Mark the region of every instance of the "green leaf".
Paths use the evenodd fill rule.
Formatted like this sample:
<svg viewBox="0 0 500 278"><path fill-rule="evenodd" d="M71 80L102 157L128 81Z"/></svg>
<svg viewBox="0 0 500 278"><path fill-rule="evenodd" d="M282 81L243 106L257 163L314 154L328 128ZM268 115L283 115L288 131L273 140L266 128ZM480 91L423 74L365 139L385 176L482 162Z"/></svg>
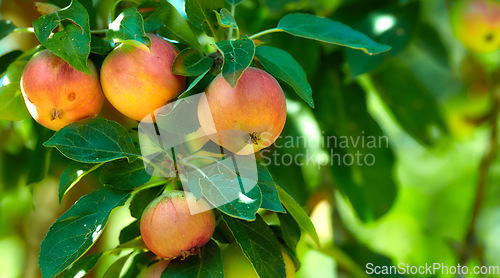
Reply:
<svg viewBox="0 0 500 278"><path fill-rule="evenodd" d="M138 220L135 220L120 231L119 238L119 243L122 244L130 241L140 236L140 225Z"/></svg>
<svg viewBox="0 0 500 278"><path fill-rule="evenodd" d="M169 14L164 18L164 23L163 27L157 30L158 34L165 37L176 40L180 42L183 42L193 47L197 48L201 48L200 44L198 40L187 21L181 16L177 9L165 0L159 0L164 5L170 5Z"/></svg>
<svg viewBox="0 0 500 278"><path fill-rule="evenodd" d="M32 153L31 158L28 165L28 174L26 183L29 185L30 184L42 181L46 176L48 172L50 164L50 159L51 149L43 146L43 144L54 132L37 124L36 123L33 134L36 135L36 143L35 148Z"/></svg>
<svg viewBox="0 0 500 278"><path fill-rule="evenodd" d="M27 110L18 84L9 83L11 84L5 85L0 87L0 120L17 121L25 119L29 117L28 111Z"/></svg>
<svg viewBox="0 0 500 278"><path fill-rule="evenodd" d="M207 74L209 73L211 69L208 69L208 70L197 77L192 81L191 82L189 87L183 93L179 95L178 99L185 98L186 98L190 96L201 92L206 89L207 86L212 82L215 77L213 74Z"/></svg>
<svg viewBox="0 0 500 278"><path fill-rule="evenodd" d="M293 88L298 95L310 106L314 109L314 102L312 96L312 90L304 71L298 62L287 52L278 48L266 46L260 46L256 48L256 56L267 71L276 77L282 80Z"/></svg>
<svg viewBox="0 0 500 278"><path fill-rule="evenodd" d="M168 277L169 278L203 278L207 277L214 278L220 278L224 277L223 272L223 268L220 250L218 244L211 240L201 248L201 256L190 256L184 260L178 260L170 263L165 269L161 275L162 278Z"/></svg>
<svg viewBox="0 0 500 278"><path fill-rule="evenodd" d="M129 268L127 271L121 278L136 278L140 275L140 270L145 268L151 261L155 259L153 254L150 252L138 252L133 258Z"/></svg>
<svg viewBox="0 0 500 278"><path fill-rule="evenodd" d="M245 256L250 260L260 278L267 278L286 277L284 261L281 252L280 245L272 230L260 216L259 214L255 221L250 222L229 217L230 216L222 215L223 220L228 226L236 241L241 247Z"/></svg>
<svg viewBox="0 0 500 278"><path fill-rule="evenodd" d="M137 9L140 14L141 14L144 21L144 30L147 32L154 32L165 24L165 22L169 16L170 12L170 9L175 9L171 4L163 0L161 1L148 1L140 4Z"/></svg>
<svg viewBox="0 0 500 278"><path fill-rule="evenodd" d="M300 205L283 189L279 185L277 188L282 203L291 215L297 222L302 229L308 234L309 234L319 248L320 243L319 242L319 238L317 234L316 229L310 218Z"/></svg>
<svg viewBox="0 0 500 278"><path fill-rule="evenodd" d="M15 27L17 26L13 25L10 21L3 20L0 20L0 40L1 40L8 35L17 28Z"/></svg>
<svg viewBox="0 0 500 278"><path fill-rule="evenodd" d="M95 191L81 198L51 226L41 245L41 249L39 257L39 265L41 269L43 277L53 277L60 273L81 257L97 240L102 232L106 224L112 210L124 204L130 196L129 194L117 193L104 189L103 190Z"/></svg>
<svg viewBox="0 0 500 278"><path fill-rule="evenodd" d="M164 186L158 186L156 187L148 188L140 191L135 194L132 199L129 207L131 216L137 219L141 218L144 210L153 200L162 194Z"/></svg>
<svg viewBox="0 0 500 278"><path fill-rule="evenodd" d="M374 41L365 35L355 30L350 27L339 22L309 14L299 13L295 13L293 14L289 14L282 18L278 24L277 28L292 35L338 45L362 50L369 55L378 54L390 50L392 47L381 44Z"/></svg>
<svg viewBox="0 0 500 278"><path fill-rule="evenodd" d="M350 203L361 220L365 222L376 220L388 212L395 200L397 193L397 188L393 177L394 157L387 138L376 122L367 111L366 100L366 92L356 83L345 85L340 74L326 71L324 77L318 80L322 86L318 91L318 120L322 129L331 138L336 138L327 145L330 155L329 167L333 175L335 183L343 195L348 198Z"/></svg>
<svg viewBox="0 0 500 278"><path fill-rule="evenodd" d="M7 70L8 66L16 60L19 56L23 54L23 52L18 50L16 50L5 54L0 57L0 75L1 75Z"/></svg>
<svg viewBox="0 0 500 278"><path fill-rule="evenodd" d="M20 85L20 81L23 70L27 62L25 61L17 61L10 64L7 69L5 77L2 80L3 84L0 88L0 120L17 121L29 118L29 114L27 109L21 92Z"/></svg>
<svg viewBox="0 0 500 278"><path fill-rule="evenodd" d="M196 26L203 29L209 36L213 36L217 31L217 19L213 11L217 11L224 7L224 0L185 0L185 8L188 19Z"/></svg>
<svg viewBox="0 0 500 278"><path fill-rule="evenodd" d="M120 277L120 275L122 271L123 268L130 257L132 253L129 254L118 259L112 264L104 274L102 277L105 278L113 278Z"/></svg>
<svg viewBox="0 0 500 278"><path fill-rule="evenodd" d="M258 186L253 187L249 192L241 192L241 184L246 183L254 183L253 181L242 178L229 178L222 174L218 174L205 178L200 178L199 181L203 196L207 199L207 201L224 213L233 217L239 218L251 221L255 219L255 215L260 207L262 200L262 196Z"/></svg>
<svg viewBox="0 0 500 278"><path fill-rule="evenodd" d="M63 59L75 69L90 75L91 71L87 64L88 57L90 53L90 44L91 38L89 20L89 16L85 8L76 0L72 0L71 4L67 7L57 12L45 15L39 18L33 22L34 31L36 36L42 45L48 49L53 53ZM51 32L62 23L63 30L56 33Z"/></svg>
<svg viewBox="0 0 500 278"><path fill-rule="evenodd" d="M172 65L172 72L177 75L190 76L198 76L207 72L210 70L214 63L214 61L211 57L203 56L196 50L191 48L187 48L177 55Z"/></svg>
<svg viewBox="0 0 500 278"><path fill-rule="evenodd" d="M259 164L258 165L258 185L262 194L262 201L261 208L277 212L285 212L285 210L281 204L276 186L274 182L272 177L267 168Z"/></svg>
<svg viewBox="0 0 500 278"><path fill-rule="evenodd" d="M137 46L144 48L148 48L152 45L150 39L146 35L144 28L143 18L142 17L135 7L131 7L124 10L113 22L109 24L109 29L106 33L106 37L110 40L115 42L119 42L125 44Z"/></svg>
<svg viewBox="0 0 500 278"><path fill-rule="evenodd" d="M70 124L57 132L51 139L43 144L47 147L56 147L62 154L71 159L76 161L88 163L98 163L110 161L122 158L127 158L130 162L138 157L137 151L131 139L124 128L119 124L115 122L100 118L92 118Z"/></svg>
<svg viewBox="0 0 500 278"><path fill-rule="evenodd" d="M117 189L124 190L133 190L138 187L148 182L152 178L146 171L142 160L138 159L133 162L129 163L124 159L119 160L111 162L104 165L100 175L100 179L101 183L105 184Z"/></svg>
<svg viewBox="0 0 500 278"><path fill-rule="evenodd" d="M60 179L59 188L59 203L61 203L63 198L65 194L85 176L98 168L101 164L88 164L75 162L71 162L64 169Z"/></svg>
<svg viewBox="0 0 500 278"><path fill-rule="evenodd" d="M220 13L216 11L214 11L215 14L217 18L218 23L221 27L228 28L237 29L238 27L237 23L232 14L230 11L224 8L220 10Z"/></svg>
<svg viewBox="0 0 500 278"><path fill-rule="evenodd" d="M81 276L86 274L95 267L95 266L101 257L103 253L100 253L96 254L84 256L79 259L60 274L56 277L61 278L72 278Z"/></svg>
<svg viewBox="0 0 500 278"><path fill-rule="evenodd" d="M231 40L221 41L216 43L219 49L222 53L224 57L224 62L222 68L222 74L225 80L234 88L243 73L250 65L254 57L255 53L255 46L254 41L250 39L245 37L240 39L235 40Z"/></svg>
<svg viewBox="0 0 500 278"><path fill-rule="evenodd" d="M436 100L431 93L404 64L395 61L382 71L378 72L372 76L372 80L378 92L382 99L392 112L403 129L414 138L423 143L431 146L435 140L431 137L431 127L435 126L444 131L448 130L440 111Z"/></svg>
<svg viewBox="0 0 500 278"><path fill-rule="evenodd" d="M226 0L226 2L234 6L235 6L244 1L245 0Z"/></svg>
<svg viewBox="0 0 500 278"><path fill-rule="evenodd" d="M291 250L295 251L301 236L301 231L299 225L289 212L285 213L277 213L280 222L280 226L283 238L286 244Z"/></svg>
<svg viewBox="0 0 500 278"><path fill-rule="evenodd" d="M91 36L91 52L100 55L106 55L113 50L113 48L110 41L97 36Z"/></svg>

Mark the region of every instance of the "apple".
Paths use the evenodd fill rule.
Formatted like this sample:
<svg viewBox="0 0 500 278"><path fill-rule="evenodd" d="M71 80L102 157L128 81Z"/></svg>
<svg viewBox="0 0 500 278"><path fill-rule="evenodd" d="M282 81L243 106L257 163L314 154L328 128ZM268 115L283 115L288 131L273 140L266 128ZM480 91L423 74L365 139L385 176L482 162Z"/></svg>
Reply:
<svg viewBox="0 0 500 278"><path fill-rule="evenodd" d="M224 273L224 278L259 278L259 277L250 261L248 259L244 254L240 246L236 243L230 243L222 252L222 258ZM282 249L281 250L285 265L286 278L291 278L295 277L296 268L293 262L289 255Z"/></svg>
<svg viewBox="0 0 500 278"><path fill-rule="evenodd" d="M456 37L463 43L465 47L474 52L479 53L490 53L500 49L500 3L495 0L457 0L451 8L450 17L452 29Z"/></svg>
<svg viewBox="0 0 500 278"><path fill-rule="evenodd" d="M88 60L87 64L91 71L90 75L77 71L61 58L55 55L48 50L42 50L33 56L27 64L23 71L21 79L21 91L28 109L31 115L37 122L46 127L56 131L67 125L80 120L98 115L104 99L97 71L92 61Z"/></svg>
<svg viewBox="0 0 500 278"><path fill-rule="evenodd" d="M192 254L198 254L200 248L208 242L214 233L215 227L215 216L209 205L204 199L196 200L192 193L175 190L163 194L151 202L145 209L141 218L140 226L140 230L142 238L147 247L156 255L163 258L170 259L180 257L184 258Z"/></svg>
<svg viewBox="0 0 500 278"><path fill-rule="evenodd" d="M283 91L276 79L266 72L257 68L251 67L244 71L236 86L232 88L222 75L218 75L205 91L206 98L201 97L198 108L198 118L203 131L215 143L234 153L242 155L251 154L271 145L278 138L282 131L286 120L286 103Z"/></svg>
<svg viewBox="0 0 500 278"><path fill-rule="evenodd" d="M160 278L162 273L168 265L171 262L168 260L161 260L157 262L142 270L139 275L138 278Z"/></svg>
<svg viewBox="0 0 500 278"><path fill-rule="evenodd" d="M176 97L183 91L185 84L185 77L174 75L171 70L172 64L178 53L177 49L171 43L159 36L151 34L146 35L151 39L151 47L150 52L141 47L124 44L114 49L106 58L103 63L101 71L101 81L103 90L106 97L113 106L121 113L135 120L140 121Z"/></svg>

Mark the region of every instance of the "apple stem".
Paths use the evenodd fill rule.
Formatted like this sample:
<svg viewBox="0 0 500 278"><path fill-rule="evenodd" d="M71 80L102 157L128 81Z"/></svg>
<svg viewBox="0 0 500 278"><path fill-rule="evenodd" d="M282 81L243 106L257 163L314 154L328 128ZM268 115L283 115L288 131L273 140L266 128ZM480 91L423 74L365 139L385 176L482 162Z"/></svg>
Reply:
<svg viewBox="0 0 500 278"><path fill-rule="evenodd" d="M277 32L283 32L283 30L278 28L274 28L272 29L265 30L261 32L260 32L249 37L249 39L251 39L253 40L264 35Z"/></svg>

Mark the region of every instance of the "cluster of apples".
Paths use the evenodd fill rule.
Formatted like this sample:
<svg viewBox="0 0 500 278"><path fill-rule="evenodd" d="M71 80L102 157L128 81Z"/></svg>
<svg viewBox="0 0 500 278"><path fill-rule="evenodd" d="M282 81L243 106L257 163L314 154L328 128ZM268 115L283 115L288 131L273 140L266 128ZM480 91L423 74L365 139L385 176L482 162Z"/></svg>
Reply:
<svg viewBox="0 0 500 278"><path fill-rule="evenodd" d="M456 37L467 49L476 53L490 53L496 51L500 48L500 2L496 0L458 0L453 3L450 13L451 26Z"/></svg>
<svg viewBox="0 0 500 278"><path fill-rule="evenodd" d="M138 122L173 100L184 91L186 84L185 77L172 74L172 64L178 53L176 47L158 35L148 34L151 41L151 50L147 51L137 46L121 45L114 49L105 59L99 74L92 61L88 59L88 66L91 71L90 75L77 71L65 61L47 50L39 51L27 64L22 74L21 87L26 104L31 115L38 123L52 130L58 130L67 125L86 118L98 116L105 98L122 114ZM218 75L205 91L206 97L198 108L198 118L202 129L210 139L234 153L247 154L255 152L272 144L279 136L284 126L286 118L286 106L284 93L276 79L266 72L250 66L243 74L235 87L231 87L222 75Z"/></svg>

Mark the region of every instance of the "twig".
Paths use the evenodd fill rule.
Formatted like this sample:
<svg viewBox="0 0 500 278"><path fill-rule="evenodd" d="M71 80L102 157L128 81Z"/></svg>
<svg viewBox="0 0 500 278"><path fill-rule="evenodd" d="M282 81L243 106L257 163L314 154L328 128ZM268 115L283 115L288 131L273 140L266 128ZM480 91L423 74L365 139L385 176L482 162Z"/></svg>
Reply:
<svg viewBox="0 0 500 278"><path fill-rule="evenodd" d="M493 110L489 120L491 129L488 146L480 164L479 169L476 193L473 209L472 216L469 223L465 239L465 245L462 250L460 259L460 263L464 265L467 263L472 256L474 252L478 247L476 236L476 225L480 210L485 198L488 186L488 181L490 169L498 153L498 138L499 140L498 130L500 111L500 88L494 84L490 94Z"/></svg>

